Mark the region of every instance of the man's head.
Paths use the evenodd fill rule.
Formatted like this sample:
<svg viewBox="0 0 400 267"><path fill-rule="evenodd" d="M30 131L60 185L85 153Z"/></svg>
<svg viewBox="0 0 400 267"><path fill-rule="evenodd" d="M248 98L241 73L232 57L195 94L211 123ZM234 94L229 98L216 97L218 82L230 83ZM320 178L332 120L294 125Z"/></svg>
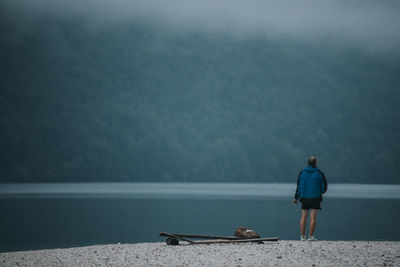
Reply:
<svg viewBox="0 0 400 267"><path fill-rule="evenodd" d="M317 160L315 156L312 156L308 158L308 165L313 167L316 168L317 166Z"/></svg>

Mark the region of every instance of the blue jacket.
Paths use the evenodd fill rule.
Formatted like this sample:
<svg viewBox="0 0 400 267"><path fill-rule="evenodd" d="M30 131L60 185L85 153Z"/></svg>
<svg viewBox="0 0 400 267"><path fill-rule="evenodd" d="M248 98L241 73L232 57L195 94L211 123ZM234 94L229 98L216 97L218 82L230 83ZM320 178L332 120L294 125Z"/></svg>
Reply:
<svg viewBox="0 0 400 267"><path fill-rule="evenodd" d="M322 194L327 191L327 181L323 172L317 168L310 166L308 166L298 174L297 185L295 196L295 199L300 199L301 200L305 198L320 198L322 201Z"/></svg>

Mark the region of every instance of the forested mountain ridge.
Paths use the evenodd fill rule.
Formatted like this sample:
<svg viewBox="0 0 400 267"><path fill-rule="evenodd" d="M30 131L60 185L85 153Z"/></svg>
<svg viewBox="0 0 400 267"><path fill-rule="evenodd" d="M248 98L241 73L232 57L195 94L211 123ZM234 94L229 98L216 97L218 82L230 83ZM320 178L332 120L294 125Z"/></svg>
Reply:
<svg viewBox="0 0 400 267"><path fill-rule="evenodd" d="M327 37L311 41L289 36L276 36L268 33L243 37L220 31L166 29L153 23L141 21L126 22L93 28L83 19L48 16L40 16L30 25L16 23L7 16L1 18L1 78L0 113L1 182L143 181L208 182L295 182L298 173L305 165L308 156L315 155L329 182L362 183L400 183L400 137L399 133L400 97L400 54L369 50L345 41Z"/></svg>

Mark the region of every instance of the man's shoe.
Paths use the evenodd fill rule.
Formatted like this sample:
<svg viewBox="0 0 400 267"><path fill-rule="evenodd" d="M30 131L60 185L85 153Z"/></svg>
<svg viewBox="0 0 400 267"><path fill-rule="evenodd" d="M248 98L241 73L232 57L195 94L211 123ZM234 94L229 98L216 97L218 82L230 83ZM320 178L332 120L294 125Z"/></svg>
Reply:
<svg viewBox="0 0 400 267"><path fill-rule="evenodd" d="M306 236L300 236L300 241L306 241Z"/></svg>
<svg viewBox="0 0 400 267"><path fill-rule="evenodd" d="M317 239L313 236L309 236L308 239L308 241L317 241Z"/></svg>

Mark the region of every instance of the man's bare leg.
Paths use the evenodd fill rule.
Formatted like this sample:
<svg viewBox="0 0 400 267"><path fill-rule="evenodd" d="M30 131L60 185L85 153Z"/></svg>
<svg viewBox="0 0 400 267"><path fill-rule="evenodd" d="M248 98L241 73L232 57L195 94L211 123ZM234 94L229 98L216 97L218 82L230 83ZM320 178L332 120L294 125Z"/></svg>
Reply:
<svg viewBox="0 0 400 267"><path fill-rule="evenodd" d="M309 236L313 236L314 234L314 233L316 226L316 219L318 210L316 209L311 209L310 216L309 234Z"/></svg>
<svg viewBox="0 0 400 267"><path fill-rule="evenodd" d="M302 208L302 214L301 218L300 223L301 236L305 236L306 225L308 216L308 210L303 210Z"/></svg>

